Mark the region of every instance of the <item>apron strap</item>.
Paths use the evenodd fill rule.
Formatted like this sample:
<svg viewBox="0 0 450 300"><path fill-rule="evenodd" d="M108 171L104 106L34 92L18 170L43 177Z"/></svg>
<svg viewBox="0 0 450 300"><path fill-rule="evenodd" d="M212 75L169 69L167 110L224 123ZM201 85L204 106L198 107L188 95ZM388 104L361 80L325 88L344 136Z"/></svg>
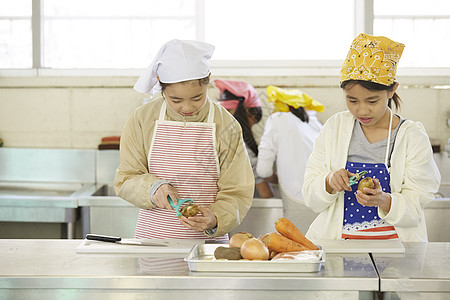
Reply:
<svg viewBox="0 0 450 300"><path fill-rule="evenodd" d="M162 104L160 109L159 120L165 120L166 106L166 101L164 100Z"/></svg>
<svg viewBox="0 0 450 300"><path fill-rule="evenodd" d="M388 132L388 137L386 149L385 160L385 164L386 168L390 174L390 166L388 166L388 162L390 150L391 132L392 123L393 119L393 114L389 107L390 115L390 120Z"/></svg>
<svg viewBox="0 0 450 300"><path fill-rule="evenodd" d="M208 97L207 101L209 102L209 111L208 116L207 123L213 123L214 121L214 105L210 99Z"/></svg>
<svg viewBox="0 0 450 300"><path fill-rule="evenodd" d="M388 161L388 168L392 167L391 166L391 159L392 155L395 145L396 138L395 138L392 144L392 147L389 154ZM399 124L398 126L397 133L398 135L398 131L400 127L406 120L407 119L402 119Z"/></svg>

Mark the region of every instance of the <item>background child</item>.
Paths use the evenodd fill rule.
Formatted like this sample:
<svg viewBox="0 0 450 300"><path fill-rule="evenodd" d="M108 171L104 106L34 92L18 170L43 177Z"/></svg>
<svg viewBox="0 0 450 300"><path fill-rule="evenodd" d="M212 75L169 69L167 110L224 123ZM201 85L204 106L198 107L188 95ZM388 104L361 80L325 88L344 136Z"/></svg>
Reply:
<svg viewBox="0 0 450 300"><path fill-rule="evenodd" d="M258 153L258 145L254 137L252 130L253 125L259 122L262 117L262 111L257 92L252 85L246 82L238 81L215 79L214 82L220 93L219 103L230 112L240 124L243 132L243 137L250 160L255 178L255 198L270 198L274 196L271 188L268 182L266 182L256 174L256 169Z"/></svg>
<svg viewBox="0 0 450 300"><path fill-rule="evenodd" d="M259 147L257 170L258 175L265 178L271 177L274 172L274 166L276 166L276 173L278 180L280 192L284 207L284 216L292 222L305 233L317 214L305 206L301 190L303 183L306 164L312 150L313 144L322 126L316 116L316 111L323 111L325 107L301 91L289 91L272 86L267 87L268 101L274 103L275 112L267 119Z"/></svg>

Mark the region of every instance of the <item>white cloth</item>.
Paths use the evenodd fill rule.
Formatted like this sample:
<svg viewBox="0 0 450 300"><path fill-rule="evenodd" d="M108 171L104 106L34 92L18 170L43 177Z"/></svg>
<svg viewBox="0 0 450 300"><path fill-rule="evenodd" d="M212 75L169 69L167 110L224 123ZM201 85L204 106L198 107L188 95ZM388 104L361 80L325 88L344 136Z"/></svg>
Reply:
<svg viewBox="0 0 450 300"><path fill-rule="evenodd" d="M245 145L247 152L252 168L255 179L255 185L264 181L257 173L256 170L258 158L254 152L245 144Z"/></svg>
<svg viewBox="0 0 450 300"><path fill-rule="evenodd" d="M214 51L215 47L210 44L196 41L180 40L175 39L166 43L162 46L152 62L140 77L134 86L135 90L142 93L148 93L153 96L161 91L160 81L164 83L174 83L203 78L208 76L210 72L210 66L209 61Z"/></svg>
<svg viewBox="0 0 450 300"><path fill-rule="evenodd" d="M269 177L273 174L274 164L276 161L277 174L280 187L285 193L298 202L303 202L303 197L301 192L306 164L311 153L315 139L318 135L322 125L318 120L314 111L307 111L309 118L309 123L302 122L300 119L290 112L277 112L269 116L265 124L264 132L258 148L259 151L256 171L259 176L264 178Z"/></svg>
<svg viewBox="0 0 450 300"><path fill-rule="evenodd" d="M420 122L406 120L398 131L391 159L391 195L392 199L390 212L387 213L378 208L378 215L394 227L399 237L403 242L422 242L427 241L426 223L423 209L433 198L439 187L441 176L433 158L432 150L429 139L423 126ZM306 205L319 214L306 234L309 239L340 239L342 234L344 199L344 192L329 194L325 188L325 178L330 172L345 168L347 159L348 151L355 119L349 111L345 111L336 114L327 121L320 133L314 145L314 149L306 168L304 184L302 191Z"/></svg>

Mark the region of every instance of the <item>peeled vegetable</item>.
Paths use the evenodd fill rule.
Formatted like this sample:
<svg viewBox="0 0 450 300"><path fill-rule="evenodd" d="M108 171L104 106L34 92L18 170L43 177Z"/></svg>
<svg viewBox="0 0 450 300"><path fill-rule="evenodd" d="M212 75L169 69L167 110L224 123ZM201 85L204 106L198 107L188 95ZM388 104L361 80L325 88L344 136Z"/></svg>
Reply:
<svg viewBox="0 0 450 300"><path fill-rule="evenodd" d="M198 214L199 210L199 209L198 205L194 204L190 204L185 206L184 206L179 209L179 211L183 216L187 218L188 217L192 217Z"/></svg>
<svg viewBox="0 0 450 300"><path fill-rule="evenodd" d="M253 238L253 235L247 232L238 232L231 237L229 241L229 246L232 247L238 247L240 248L245 241L251 238Z"/></svg>
<svg viewBox="0 0 450 300"><path fill-rule="evenodd" d="M244 259L255 260L268 260L269 258L269 250L265 244L265 243L258 239L254 238L250 238L243 243L240 251L241 255Z"/></svg>
<svg viewBox="0 0 450 300"><path fill-rule="evenodd" d="M359 181L358 188L363 194L370 194L364 191L364 187L366 187L372 189L374 188L374 183L371 177L365 177Z"/></svg>
<svg viewBox="0 0 450 300"><path fill-rule="evenodd" d="M219 246L221 247L216 248L214 252L214 256L216 259L220 259L237 260L242 259L242 257L240 253L240 248L234 247L229 248L227 247Z"/></svg>

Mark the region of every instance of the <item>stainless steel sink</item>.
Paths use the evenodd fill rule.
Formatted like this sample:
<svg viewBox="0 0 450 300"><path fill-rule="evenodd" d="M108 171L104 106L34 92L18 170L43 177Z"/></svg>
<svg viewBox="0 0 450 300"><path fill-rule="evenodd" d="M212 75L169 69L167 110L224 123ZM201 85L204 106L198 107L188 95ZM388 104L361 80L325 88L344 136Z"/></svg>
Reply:
<svg viewBox="0 0 450 300"><path fill-rule="evenodd" d="M35 196L55 196L64 197L71 196L77 189L81 188L81 184L66 184L34 183L8 183L2 182L0 185L0 195L12 195Z"/></svg>
<svg viewBox="0 0 450 300"><path fill-rule="evenodd" d="M60 201L77 199L78 196L83 195L91 195L95 190L95 185L92 183L50 183L42 182L44 183L34 182L0 182L0 200L5 201L12 198L16 201L35 199L42 200L62 200ZM17 202L12 202L11 205L17 204Z"/></svg>
<svg viewBox="0 0 450 300"><path fill-rule="evenodd" d="M0 222L55 223L65 223L67 227L67 238L75 238L75 222L79 214L78 203L78 197L84 195L91 195L95 190L95 150L59 149L11 148L0 148Z"/></svg>
<svg viewBox="0 0 450 300"><path fill-rule="evenodd" d="M438 192L435 196L435 198L450 198L450 184L445 184L445 183L440 185Z"/></svg>
<svg viewBox="0 0 450 300"><path fill-rule="evenodd" d="M93 194L94 188L94 184L70 183L40 183L32 182L28 183L20 182L0 182L0 221L5 222L35 222L58 223L67 223L67 238L71 239L75 237L75 225L78 215L78 196Z"/></svg>
<svg viewBox="0 0 450 300"><path fill-rule="evenodd" d="M445 183L440 186L438 193L435 195L435 199L425 207L424 212L426 220L427 226L428 238L430 242L450 242L450 222L448 222L448 218L450 215L450 184L445 184Z"/></svg>
<svg viewBox="0 0 450 300"><path fill-rule="evenodd" d="M116 196L112 185L105 184L97 186L97 188L90 196L82 196L78 198L78 204L81 209L81 217L82 235L84 236L88 233L94 233L107 235L120 236L125 238L134 236L134 232L139 208L124 200Z"/></svg>

